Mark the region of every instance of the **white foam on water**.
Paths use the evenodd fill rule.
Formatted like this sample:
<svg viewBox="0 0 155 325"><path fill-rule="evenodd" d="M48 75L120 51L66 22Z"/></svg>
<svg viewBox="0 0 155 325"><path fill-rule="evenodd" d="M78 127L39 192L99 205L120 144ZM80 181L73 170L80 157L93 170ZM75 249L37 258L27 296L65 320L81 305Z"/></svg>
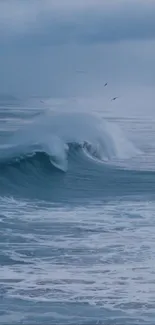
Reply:
<svg viewBox="0 0 155 325"><path fill-rule="evenodd" d="M151 313L154 307L154 294L155 290L154 277L154 254L155 250L154 237L154 215L155 203L151 201L127 200L114 200L106 204L99 203L85 207L66 209L41 202L17 201L13 199L1 198L0 202L2 218L1 223L1 232L4 236L3 222L5 225L5 234L9 241L5 243L1 242L1 254L10 258L14 261L13 265L6 264L0 267L0 278L1 284L6 290L6 297L19 298L26 301L67 303L72 302L79 302L102 307L115 311L123 309L129 315L133 313L135 315Z"/></svg>

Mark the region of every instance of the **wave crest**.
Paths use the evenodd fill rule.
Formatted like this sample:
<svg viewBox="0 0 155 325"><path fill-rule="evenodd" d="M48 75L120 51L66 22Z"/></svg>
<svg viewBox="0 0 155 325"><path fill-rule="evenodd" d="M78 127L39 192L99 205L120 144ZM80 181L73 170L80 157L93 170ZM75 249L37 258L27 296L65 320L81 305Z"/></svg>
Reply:
<svg viewBox="0 0 155 325"><path fill-rule="evenodd" d="M0 162L9 162L13 160L20 160L30 156L34 156L39 152L45 153L49 158L51 163L57 168L65 172L68 170L68 158L72 147L74 150L81 149L86 156L104 163L109 163L117 159L128 159L138 154L139 150L128 140L127 140L122 132L116 124L107 122L92 115L77 113L49 113L45 113L33 120L31 124L15 132L14 136L10 137L8 147L1 147L0 154Z"/></svg>

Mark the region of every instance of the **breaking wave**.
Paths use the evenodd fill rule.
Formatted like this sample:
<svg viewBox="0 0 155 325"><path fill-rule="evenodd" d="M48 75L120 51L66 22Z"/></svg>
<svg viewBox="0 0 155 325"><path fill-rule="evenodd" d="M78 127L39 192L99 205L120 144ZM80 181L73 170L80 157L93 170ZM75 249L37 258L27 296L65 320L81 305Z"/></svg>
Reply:
<svg viewBox="0 0 155 325"><path fill-rule="evenodd" d="M31 121L31 123L16 131L9 139L7 146L1 146L0 151L0 162L4 164L10 164L15 161L17 162L28 159L35 156L39 159L43 155L47 157L53 166L64 172L67 172L69 159L75 151L84 155L89 159L105 164L111 164L116 163L117 160L126 160L139 154L139 150L125 137L123 133L116 124L105 121L91 114L73 113L56 113L46 112Z"/></svg>

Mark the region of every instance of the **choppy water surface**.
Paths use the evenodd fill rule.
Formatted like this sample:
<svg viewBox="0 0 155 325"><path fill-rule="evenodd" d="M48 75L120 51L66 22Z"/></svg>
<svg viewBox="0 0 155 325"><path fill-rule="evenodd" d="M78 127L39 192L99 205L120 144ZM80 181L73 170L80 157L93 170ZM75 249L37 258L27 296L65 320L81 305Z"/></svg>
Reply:
<svg viewBox="0 0 155 325"><path fill-rule="evenodd" d="M39 103L13 106L1 105L0 116L0 220L0 248L0 323L5 324L113 324L118 325L129 324L154 324L155 314L155 299L154 270L155 248L154 240L155 180L155 135L154 118L143 114L140 119L134 111L122 116L119 111L99 109L80 111L80 103L78 109L65 100L61 105L51 102L47 110L39 106Z"/></svg>

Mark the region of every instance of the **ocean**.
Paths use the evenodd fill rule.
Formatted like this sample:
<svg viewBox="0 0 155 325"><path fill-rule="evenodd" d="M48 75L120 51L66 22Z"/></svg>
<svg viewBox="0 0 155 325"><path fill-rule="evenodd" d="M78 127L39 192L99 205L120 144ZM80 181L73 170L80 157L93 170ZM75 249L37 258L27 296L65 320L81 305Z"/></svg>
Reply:
<svg viewBox="0 0 155 325"><path fill-rule="evenodd" d="M131 110L118 110L119 100L107 108L102 104L98 106L94 100L81 98L47 99L32 98L26 101L6 100L0 103L0 301L0 324L29 324L112 325L153 325L155 318L155 271L154 267L155 255L155 220L155 115L148 114L148 108L140 115L139 108Z"/></svg>

